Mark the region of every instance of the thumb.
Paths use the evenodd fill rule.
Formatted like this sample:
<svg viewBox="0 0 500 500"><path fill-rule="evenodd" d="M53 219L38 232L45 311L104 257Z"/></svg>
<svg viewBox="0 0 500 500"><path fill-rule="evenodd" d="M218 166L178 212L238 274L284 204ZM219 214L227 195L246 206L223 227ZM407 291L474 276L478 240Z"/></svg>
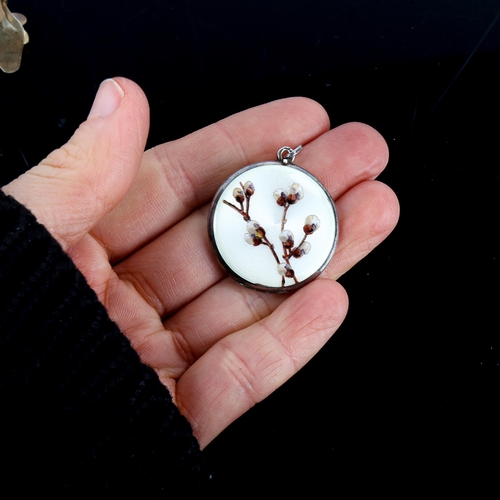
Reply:
<svg viewBox="0 0 500 500"><path fill-rule="evenodd" d="M69 249L123 198L134 180L140 165L149 129L149 108L145 95L135 83L122 78L106 80L101 84L88 117L66 144L53 152L39 164L3 188L4 192L12 196L27 207L58 241L65 250Z"/></svg>

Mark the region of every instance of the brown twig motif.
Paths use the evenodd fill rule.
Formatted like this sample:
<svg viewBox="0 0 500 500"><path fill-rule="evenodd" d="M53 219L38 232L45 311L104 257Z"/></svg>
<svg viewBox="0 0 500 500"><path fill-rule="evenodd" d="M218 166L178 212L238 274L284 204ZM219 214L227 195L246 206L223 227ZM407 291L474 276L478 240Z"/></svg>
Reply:
<svg viewBox="0 0 500 500"><path fill-rule="evenodd" d="M297 183L292 184L289 193L282 189L277 189L273 194L278 206L283 207L283 213L279 238L282 244L282 258L284 262L280 260L273 245L267 238L265 229L256 221L252 220L249 213L250 199L256 191L253 182L247 181L244 185L240 182L240 187L233 188L233 196L240 207L225 200L223 202L240 214L247 223L247 232L244 236L246 242L254 246L264 245L269 248L277 264L277 271L281 278L281 286L285 287L285 278L293 279L295 283L299 283L290 261L291 258L300 258L310 251L312 245L305 239L320 227L320 219L315 215L309 215L306 219L303 228L304 234L299 244L295 246L295 239L293 233L285 228L287 221L287 214L289 207L300 201L304 196L302 187Z"/></svg>

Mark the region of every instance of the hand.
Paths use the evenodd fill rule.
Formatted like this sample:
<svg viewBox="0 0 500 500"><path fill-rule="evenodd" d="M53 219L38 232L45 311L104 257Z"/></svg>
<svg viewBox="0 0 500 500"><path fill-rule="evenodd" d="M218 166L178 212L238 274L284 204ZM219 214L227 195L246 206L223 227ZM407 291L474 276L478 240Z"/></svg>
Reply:
<svg viewBox="0 0 500 500"><path fill-rule="evenodd" d="M87 121L83 123L68 143L3 189L28 207L67 251L144 363L154 368L181 411L190 422L202 448L234 420L290 378L325 344L343 321L348 305L346 293L335 280L359 261L390 233L397 221L399 208L395 194L385 185L374 180L386 166L389 151L380 134L364 124L350 123L329 131L328 117L319 104L304 98L284 99L239 113L188 136L144 152L149 122L148 104L141 90L132 82L119 78L103 82ZM340 222L340 236L336 253L322 276L291 295L266 294L241 287L225 275L211 252L206 227L208 205L219 185L233 172L248 164L272 159L283 144L304 145L299 164L321 179L335 199Z"/></svg>

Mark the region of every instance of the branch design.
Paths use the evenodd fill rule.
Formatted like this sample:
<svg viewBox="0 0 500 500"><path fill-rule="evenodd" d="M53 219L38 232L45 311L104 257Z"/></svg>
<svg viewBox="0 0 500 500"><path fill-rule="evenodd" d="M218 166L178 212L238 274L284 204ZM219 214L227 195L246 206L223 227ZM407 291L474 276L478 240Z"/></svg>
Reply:
<svg viewBox="0 0 500 500"><path fill-rule="evenodd" d="M243 237L248 244L255 246L263 245L268 247L277 264L277 271L281 278L281 286L285 287L285 278L293 279L295 283L299 282L291 263L291 258L300 258L310 252L311 245L306 239L320 227L320 219L315 215L310 215L306 218L303 228L303 236L299 244L295 246L295 237L290 230L285 229L287 221L287 214L290 207L304 198L303 188L297 183L292 184L288 192L281 188L274 191L273 195L277 205L283 209L279 239L282 245L282 261L278 255L273 244L267 238L265 229L256 221L251 219L250 212L250 199L255 192L255 186L250 180L243 185L240 181L240 187L233 188L233 196L238 206L225 200L222 201L241 215L246 223L247 232Z"/></svg>

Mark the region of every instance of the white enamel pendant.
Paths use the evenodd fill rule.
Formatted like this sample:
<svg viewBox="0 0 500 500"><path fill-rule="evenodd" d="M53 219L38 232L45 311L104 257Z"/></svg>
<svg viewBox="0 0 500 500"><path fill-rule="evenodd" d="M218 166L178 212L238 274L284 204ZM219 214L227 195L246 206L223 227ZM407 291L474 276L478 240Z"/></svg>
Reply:
<svg viewBox="0 0 500 500"><path fill-rule="evenodd" d="M278 151L278 160L251 164L238 171L225 181L215 195L209 214L209 235L216 256L229 275L242 285L263 291L278 293L293 291L312 281L326 268L334 253L338 237L338 218L333 200L321 182L310 173L292 162L302 147L294 149L285 146Z"/></svg>

